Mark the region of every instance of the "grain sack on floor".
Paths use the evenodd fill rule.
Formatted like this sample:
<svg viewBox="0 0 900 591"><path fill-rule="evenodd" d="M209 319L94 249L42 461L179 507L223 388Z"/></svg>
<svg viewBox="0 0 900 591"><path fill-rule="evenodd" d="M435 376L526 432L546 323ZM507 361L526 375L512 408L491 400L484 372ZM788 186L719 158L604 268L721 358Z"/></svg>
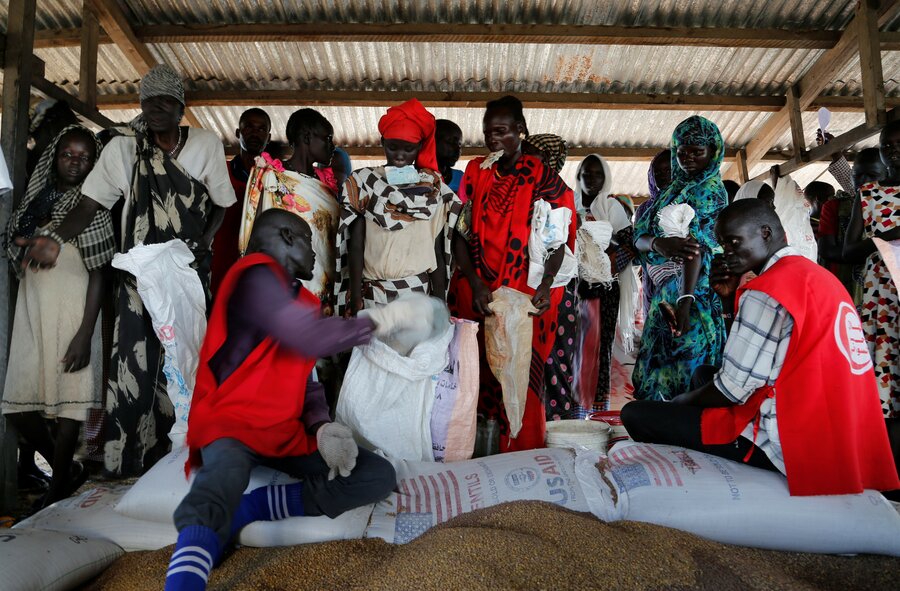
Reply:
<svg viewBox="0 0 900 591"><path fill-rule="evenodd" d="M147 522L131 518L116 512L113 508L128 491L130 487L126 486L96 487L74 497L60 501L19 523L13 529L28 528L57 531L93 539L111 541L127 551L142 550L154 550L175 543L177 532L172 524Z"/></svg>
<svg viewBox="0 0 900 591"><path fill-rule="evenodd" d="M124 516L145 521L154 525L163 524L173 528L173 513L190 488L191 481L184 477L184 467L188 452L186 448L180 448L167 455L133 485L115 506L115 511ZM368 505L347 512L332 520L326 516L310 517L294 517L277 521L251 523L240 532L239 541L243 545L262 547L300 544L347 539L354 539L362 537L374 505ZM270 468L258 467L252 473L247 492L263 486L293 483L299 480Z"/></svg>
<svg viewBox="0 0 900 591"><path fill-rule="evenodd" d="M448 349L455 330L449 325L441 335L418 345L406 357L374 337L369 344L354 348L343 382L335 414L336 421L351 428L358 445L372 450L379 450L392 458L426 461L434 459L430 424L435 392L435 377L448 366Z"/></svg>
<svg viewBox="0 0 900 591"><path fill-rule="evenodd" d="M90 539L72 534L24 528L0 530L0 589L20 591L63 591L74 588L98 575L124 553L120 547L108 541Z"/></svg>
<svg viewBox="0 0 900 591"><path fill-rule="evenodd" d="M435 377L434 400L430 422L434 460L440 462L451 462L467 460L473 456L476 435L477 409L479 390L479 352L477 339L478 323L467 320L453 319L454 333L448 351L448 366Z"/></svg>
<svg viewBox="0 0 900 591"><path fill-rule="evenodd" d="M434 526L461 514L511 501L528 500L547 501L576 511L587 512L589 508L574 471L574 453L566 449L539 449L498 455L476 460L447 464L401 461L394 463L397 474L397 492L376 505L370 524L365 533L366 537L377 537L393 543L407 543Z"/></svg>
<svg viewBox="0 0 900 591"><path fill-rule="evenodd" d="M553 589L557 590L650 591L846 591L850 589L888 589L895 588L900 559L874 556L843 557L766 551L711 542L685 532L638 522L603 523L589 514L575 513L546 503L518 501L466 514L436 527L407 545L390 545L376 539L336 542L279 549L241 548L210 576L209 591L292 591L328 589L478 591ZM169 549L151 553L129 554L118 561L84 591L159 591L171 553Z"/></svg>
<svg viewBox="0 0 900 591"><path fill-rule="evenodd" d="M812 496L790 496L784 475L679 447L625 441L611 449L608 457L590 453L580 454L576 461L576 471L592 512L604 521L635 520L681 529L716 541L779 550L827 553L868 553L900 556L900 517L879 492L867 491L858 495Z"/></svg>

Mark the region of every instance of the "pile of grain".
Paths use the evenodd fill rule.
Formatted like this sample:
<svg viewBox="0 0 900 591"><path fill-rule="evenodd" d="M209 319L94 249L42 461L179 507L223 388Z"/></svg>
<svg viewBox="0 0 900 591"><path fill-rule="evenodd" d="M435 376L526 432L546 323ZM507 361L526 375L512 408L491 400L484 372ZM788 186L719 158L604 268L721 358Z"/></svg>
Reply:
<svg viewBox="0 0 900 591"><path fill-rule="evenodd" d="M542 502L518 502L486 509L456 518L407 545L393 546L378 540L360 540L271 549L241 548L211 575L209 589L223 591L333 589L414 590L431 589L499 590L503 589L706 590L815 590L888 589L896 585L895 574L900 571L900 559L868 556L840 557L763 551L715 544L684 532L635 522L604 523L587 514L578 514ZM91 591L132 591L161 589L171 548L158 551L127 554L87 588Z"/></svg>

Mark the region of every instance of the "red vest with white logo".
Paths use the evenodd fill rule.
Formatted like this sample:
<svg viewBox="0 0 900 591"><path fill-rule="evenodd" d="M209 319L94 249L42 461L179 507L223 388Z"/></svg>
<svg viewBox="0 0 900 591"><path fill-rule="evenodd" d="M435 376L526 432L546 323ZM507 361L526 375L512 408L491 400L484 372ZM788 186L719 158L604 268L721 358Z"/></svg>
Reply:
<svg viewBox="0 0 900 591"><path fill-rule="evenodd" d="M732 443L752 421L758 425L760 407L765 399L777 395L777 426L782 448L789 488L792 495L858 494L864 489L891 490L900 488L896 469L889 444L871 359L857 313L844 287L830 272L801 256L787 256L777 261L773 266L738 290L736 301L748 289L765 293L780 303L793 318L794 325L783 367L773 387L760 388L743 405L704 409L701 421L702 442L707 445Z"/></svg>
<svg viewBox="0 0 900 591"><path fill-rule="evenodd" d="M235 438L259 454L266 457L303 456L317 451L316 438L307 434L301 416L304 408L306 383L316 360L304 357L280 345L271 338L264 339L222 384L218 383L209 365L210 360L226 341L228 303L242 274L255 265L265 265L288 286L287 274L276 261L267 255L257 253L245 256L234 265L225 277L214 305L201 351L197 377L188 422L187 443L190 448L190 456L185 470L200 464L200 449L220 438ZM317 309L321 306L319 299L306 289L301 287L296 301Z"/></svg>

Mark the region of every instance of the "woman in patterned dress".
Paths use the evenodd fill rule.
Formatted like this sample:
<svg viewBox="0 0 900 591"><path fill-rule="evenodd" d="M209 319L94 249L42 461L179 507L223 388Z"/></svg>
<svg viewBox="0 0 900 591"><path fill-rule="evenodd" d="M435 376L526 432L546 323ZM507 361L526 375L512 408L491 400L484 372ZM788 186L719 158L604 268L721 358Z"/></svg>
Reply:
<svg viewBox="0 0 900 591"><path fill-rule="evenodd" d="M887 168L887 177L882 181L861 185L852 213L843 251L845 261L856 263L864 262L863 279L863 295L859 311L866 339L873 358L875 373L885 415L889 417L900 417L900 304L897 287L872 239L877 238L887 241L900 240L900 129L900 123L894 122L885 127L880 136L881 157Z"/></svg>

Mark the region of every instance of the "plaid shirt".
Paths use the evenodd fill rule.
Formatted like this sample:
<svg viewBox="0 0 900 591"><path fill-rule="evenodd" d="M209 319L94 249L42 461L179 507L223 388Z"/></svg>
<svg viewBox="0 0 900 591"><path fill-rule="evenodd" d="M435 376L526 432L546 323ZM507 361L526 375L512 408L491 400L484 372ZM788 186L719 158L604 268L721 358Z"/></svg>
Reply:
<svg viewBox="0 0 900 591"><path fill-rule="evenodd" d="M766 294L752 289L743 293L735 320L725 345L722 367L714 379L714 384L728 399L737 404L743 404L760 387L774 384L779 375L784 363L794 324L793 318L781 304ZM786 473L777 426L776 407L776 397L766 399L760 408L761 420L755 443L767 456L779 471ZM784 256L799 256L798 252L790 247L785 247L774 254L763 269L763 273ZM752 422L742 431L741 437L754 441L753 426Z"/></svg>

